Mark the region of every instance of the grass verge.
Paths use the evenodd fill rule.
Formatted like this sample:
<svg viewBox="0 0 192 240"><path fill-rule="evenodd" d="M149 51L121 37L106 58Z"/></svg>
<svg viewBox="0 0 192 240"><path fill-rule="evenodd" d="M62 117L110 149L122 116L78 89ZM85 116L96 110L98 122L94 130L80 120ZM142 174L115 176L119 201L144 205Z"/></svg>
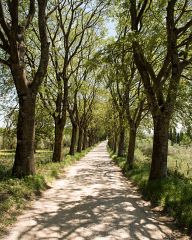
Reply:
<svg viewBox="0 0 192 240"><path fill-rule="evenodd" d="M141 159L137 159L134 169L129 171L125 173L125 176L135 183L139 188L145 200L151 201L152 205L157 206L161 206L164 210L167 213L174 218L177 224L189 233L192 233L192 184L191 180L187 178L182 175L169 171L169 175L166 179L159 181L161 180L149 182L148 183L148 179L150 167L149 160L145 160ZM125 162L125 158L119 157L111 152L110 153L112 158L120 168L123 168ZM138 157L137 154L139 150L137 148L136 154L136 158Z"/></svg>
<svg viewBox="0 0 192 240"><path fill-rule="evenodd" d="M10 160L7 165L1 165L0 178L0 236L4 235L8 226L15 221L18 215L29 203L35 196L39 196L43 190L47 189L49 183L59 176L60 173L64 171L65 168L81 158L88 152L91 150L91 147L80 153L76 153L74 156L66 155L64 161L57 163L53 163L49 161L41 160L39 159L36 164L36 175L23 178L24 179L11 178L10 164Z"/></svg>

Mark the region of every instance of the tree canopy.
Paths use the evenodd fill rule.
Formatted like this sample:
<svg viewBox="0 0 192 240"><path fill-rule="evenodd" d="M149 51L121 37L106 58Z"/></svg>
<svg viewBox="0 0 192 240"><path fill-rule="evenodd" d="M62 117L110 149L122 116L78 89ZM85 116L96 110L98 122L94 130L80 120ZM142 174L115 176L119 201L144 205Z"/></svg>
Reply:
<svg viewBox="0 0 192 240"><path fill-rule="evenodd" d="M83 1L31 0L22 2L16 1L0 2L0 66L1 78L0 82L1 100L1 108L8 126L2 130L11 137L6 145L16 149L15 159L12 172L13 176L20 177L35 174L34 150L41 145L53 150L52 162L59 162L63 160L63 147L68 146L70 155L81 151L101 140L108 139L109 146L120 156L126 155L126 163L124 167L124 172L134 168L135 161L134 154L138 133L144 136L153 135L153 147L149 180L167 178L167 165L168 143L170 138L172 144L181 143L183 138L190 142L192 138L191 115L191 99L192 25L192 3L187 0L183 1L173 0L168 1L160 0L103 1L89 0ZM108 20L115 28L116 36L109 36L106 32ZM182 126L182 133L178 132L178 126Z"/></svg>

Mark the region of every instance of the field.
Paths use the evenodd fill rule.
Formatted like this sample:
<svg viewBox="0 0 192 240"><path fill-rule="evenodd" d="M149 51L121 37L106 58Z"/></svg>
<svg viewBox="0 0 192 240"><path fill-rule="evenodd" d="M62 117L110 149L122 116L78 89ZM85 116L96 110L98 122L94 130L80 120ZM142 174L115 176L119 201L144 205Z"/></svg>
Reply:
<svg viewBox="0 0 192 240"><path fill-rule="evenodd" d="M175 171L189 178L192 178L192 146L187 146L189 147L183 146L170 146L169 148L168 165L170 169Z"/></svg>
<svg viewBox="0 0 192 240"><path fill-rule="evenodd" d="M10 177L11 173L11 167L12 169L15 154L14 150L1 150L0 153L0 181L4 180L5 179ZM44 164L50 162L51 162L52 152L53 151L47 150L37 150L35 154L35 159L37 167L40 166L43 162ZM64 151L67 152L67 149Z"/></svg>
<svg viewBox="0 0 192 240"><path fill-rule="evenodd" d="M168 167L170 171L183 175L188 178L192 178L192 145L190 146L180 146L176 144L172 147L169 143L168 163ZM138 141L136 150L135 155L136 160L144 162L150 162L152 150L152 139L148 138L150 139L143 139Z"/></svg>

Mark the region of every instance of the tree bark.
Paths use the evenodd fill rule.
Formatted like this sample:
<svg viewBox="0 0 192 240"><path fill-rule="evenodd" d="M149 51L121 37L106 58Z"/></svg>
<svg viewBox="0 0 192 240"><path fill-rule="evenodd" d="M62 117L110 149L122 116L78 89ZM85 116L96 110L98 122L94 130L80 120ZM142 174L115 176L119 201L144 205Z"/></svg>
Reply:
<svg viewBox="0 0 192 240"><path fill-rule="evenodd" d="M82 147L83 135L83 131L82 127L79 127L79 132L78 141L77 152L81 152L82 151Z"/></svg>
<svg viewBox="0 0 192 240"><path fill-rule="evenodd" d="M160 115L153 117L154 125L154 130L153 145L153 149L151 166L149 180L162 179L166 177L167 177L167 164L168 144L168 138L169 122L169 118L164 116L165 115L160 114Z"/></svg>
<svg viewBox="0 0 192 240"><path fill-rule="evenodd" d="M116 153L117 149L117 133L115 133L115 135L113 139L113 153Z"/></svg>
<svg viewBox="0 0 192 240"><path fill-rule="evenodd" d="M124 155L124 149L125 135L125 131L124 127L121 127L120 133L119 136L118 151L118 156L121 157Z"/></svg>
<svg viewBox="0 0 192 240"><path fill-rule="evenodd" d="M69 154L72 155L74 155L75 151L75 148L77 136L77 125L76 124L72 124L72 134L71 139L70 150Z"/></svg>
<svg viewBox="0 0 192 240"><path fill-rule="evenodd" d="M124 150L125 134L125 130L123 120L123 113L119 113L119 136L118 147L118 151L117 155L120 157L124 155Z"/></svg>
<svg viewBox="0 0 192 240"><path fill-rule="evenodd" d="M35 172L34 151L35 131L35 111L36 95L31 92L30 91L27 95L21 96L19 98L19 113L17 127L17 143L16 150L15 159L12 171L12 176L20 178L29 175L33 175Z"/></svg>
<svg viewBox="0 0 192 240"><path fill-rule="evenodd" d="M92 135L89 134L88 141L88 147L91 147L92 145L93 140L92 139Z"/></svg>
<svg viewBox="0 0 192 240"><path fill-rule="evenodd" d="M82 150L85 150L87 147L87 133L86 129L84 129L83 140L83 145Z"/></svg>
<svg viewBox="0 0 192 240"><path fill-rule="evenodd" d="M93 131L89 131L88 136L88 147L90 147L94 145L94 132Z"/></svg>
<svg viewBox="0 0 192 240"><path fill-rule="evenodd" d="M128 148L127 157L125 165L125 170L129 170L133 169L134 159L135 146L136 142L136 132L137 132L135 127L130 127L129 134L129 143Z"/></svg>
<svg viewBox="0 0 192 240"><path fill-rule="evenodd" d="M113 139L114 138L110 137L108 139L108 145L110 149L113 149Z"/></svg>
<svg viewBox="0 0 192 240"><path fill-rule="evenodd" d="M63 159L63 137L65 122L61 119L58 117L56 117L55 120L55 134L54 149L52 161L55 162L61 162Z"/></svg>

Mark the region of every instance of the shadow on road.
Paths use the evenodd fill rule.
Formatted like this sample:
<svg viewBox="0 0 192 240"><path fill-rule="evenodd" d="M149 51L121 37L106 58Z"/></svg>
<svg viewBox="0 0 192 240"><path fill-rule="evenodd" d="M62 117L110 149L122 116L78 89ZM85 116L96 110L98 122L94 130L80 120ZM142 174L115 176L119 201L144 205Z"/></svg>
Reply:
<svg viewBox="0 0 192 240"><path fill-rule="evenodd" d="M109 240L122 239L130 240L161 239L170 239L171 230L165 224L155 220L153 213L147 210L144 202L133 188L133 186L125 180L119 169L111 163L104 144L102 144L91 152L82 160L69 169L69 171L64 179L60 179L53 189L48 190L42 199L35 203L32 210L30 208L30 215L23 216L18 225L20 225L20 231L15 234L16 237L10 239L57 239L82 240L105 239ZM22 229L22 221L26 224ZM27 225L25 221L31 220Z"/></svg>

